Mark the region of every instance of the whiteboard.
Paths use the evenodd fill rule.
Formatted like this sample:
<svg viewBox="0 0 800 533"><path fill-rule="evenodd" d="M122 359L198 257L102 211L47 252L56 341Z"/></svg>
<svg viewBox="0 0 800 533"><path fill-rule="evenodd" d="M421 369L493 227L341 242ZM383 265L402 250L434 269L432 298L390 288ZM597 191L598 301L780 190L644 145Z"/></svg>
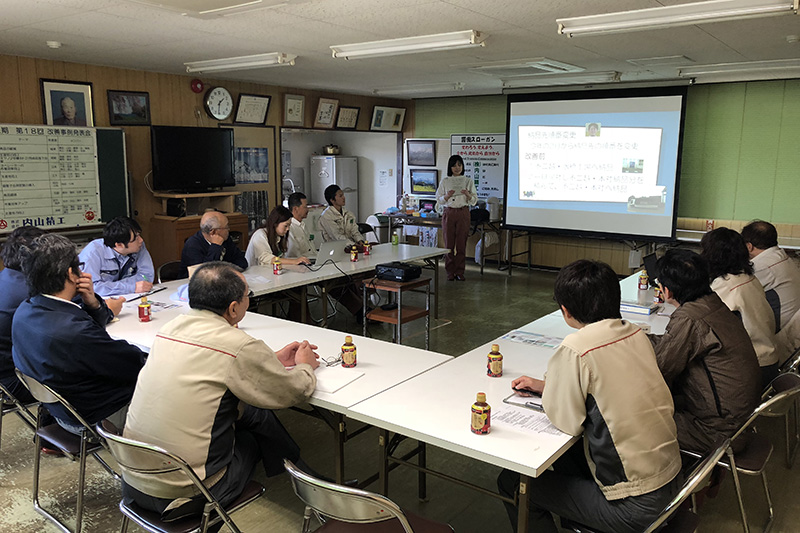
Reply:
<svg viewBox="0 0 800 533"><path fill-rule="evenodd" d="M464 161L464 176L473 179L479 198L485 199L492 196L502 199L504 192L506 134L452 134L451 139L451 155L460 155Z"/></svg>
<svg viewBox="0 0 800 533"><path fill-rule="evenodd" d="M23 225L33 225L45 229L66 229L97 224L102 219L101 208L97 150L97 137L95 128L76 127L0 124L0 222L0 232L8 232Z"/></svg>

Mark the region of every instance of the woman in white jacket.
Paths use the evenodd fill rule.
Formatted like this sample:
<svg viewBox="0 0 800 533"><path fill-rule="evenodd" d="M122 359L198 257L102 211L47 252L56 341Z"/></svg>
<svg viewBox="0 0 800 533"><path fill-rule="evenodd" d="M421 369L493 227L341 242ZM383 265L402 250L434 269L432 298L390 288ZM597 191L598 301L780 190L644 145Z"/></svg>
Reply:
<svg viewBox="0 0 800 533"><path fill-rule="evenodd" d="M311 264L307 257L288 258L285 256L288 245L288 233L292 217L292 213L286 208L278 205L270 214L264 224L251 235L245 255L248 265L270 265L274 257L280 257L283 265Z"/></svg>
<svg viewBox="0 0 800 533"><path fill-rule="evenodd" d="M712 288L731 311L740 316L756 351L762 373L762 383L765 388L778 373L778 355L775 348L775 316L766 298L762 285L754 275L754 271L744 239L737 231L724 227L720 227L704 235L701 241L702 256L708 263Z"/></svg>

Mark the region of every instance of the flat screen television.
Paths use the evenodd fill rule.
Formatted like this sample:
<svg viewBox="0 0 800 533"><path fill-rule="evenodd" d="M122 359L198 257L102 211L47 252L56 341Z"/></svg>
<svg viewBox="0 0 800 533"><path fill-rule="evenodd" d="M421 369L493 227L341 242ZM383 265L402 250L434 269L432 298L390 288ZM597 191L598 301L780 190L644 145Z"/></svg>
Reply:
<svg viewBox="0 0 800 533"><path fill-rule="evenodd" d="M233 147L233 130L226 128L211 128L172 126L151 126L151 139L153 178L153 189L159 191L190 192L205 192L222 187L235 186Z"/></svg>

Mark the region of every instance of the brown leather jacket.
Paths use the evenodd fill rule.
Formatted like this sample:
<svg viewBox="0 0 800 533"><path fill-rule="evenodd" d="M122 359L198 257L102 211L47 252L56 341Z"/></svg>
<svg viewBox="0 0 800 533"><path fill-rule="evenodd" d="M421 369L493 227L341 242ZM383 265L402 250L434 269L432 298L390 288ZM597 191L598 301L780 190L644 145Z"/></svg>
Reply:
<svg viewBox="0 0 800 533"><path fill-rule="evenodd" d="M758 361L751 341L740 319L732 313L716 294L712 293L682 305L675 310L663 336L650 335L659 367L673 395L679 443L684 450L707 451L718 438L731 436L748 417L759 402L761 377Z"/></svg>

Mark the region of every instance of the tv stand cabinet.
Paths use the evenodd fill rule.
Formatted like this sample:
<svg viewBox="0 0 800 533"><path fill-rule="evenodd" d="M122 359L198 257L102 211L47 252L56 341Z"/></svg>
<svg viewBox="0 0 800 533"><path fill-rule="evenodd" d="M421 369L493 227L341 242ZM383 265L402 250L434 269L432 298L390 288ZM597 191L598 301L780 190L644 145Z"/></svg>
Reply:
<svg viewBox="0 0 800 533"><path fill-rule="evenodd" d="M163 215L154 215L150 224L150 237L146 243L156 268L166 262L181 259L181 254L185 241L199 230L201 216L172 217ZM246 251L249 235L248 217L240 213L229 212L225 214L229 221L231 236L242 251Z"/></svg>
<svg viewBox="0 0 800 533"><path fill-rule="evenodd" d="M184 213L187 215L202 215L207 209L214 209L228 213L235 212L234 197L242 193L238 191L222 191L218 192L194 193L177 193L155 192L154 196L161 200L162 208L160 215L168 215L167 203L171 199L177 199L182 200L184 207Z"/></svg>

